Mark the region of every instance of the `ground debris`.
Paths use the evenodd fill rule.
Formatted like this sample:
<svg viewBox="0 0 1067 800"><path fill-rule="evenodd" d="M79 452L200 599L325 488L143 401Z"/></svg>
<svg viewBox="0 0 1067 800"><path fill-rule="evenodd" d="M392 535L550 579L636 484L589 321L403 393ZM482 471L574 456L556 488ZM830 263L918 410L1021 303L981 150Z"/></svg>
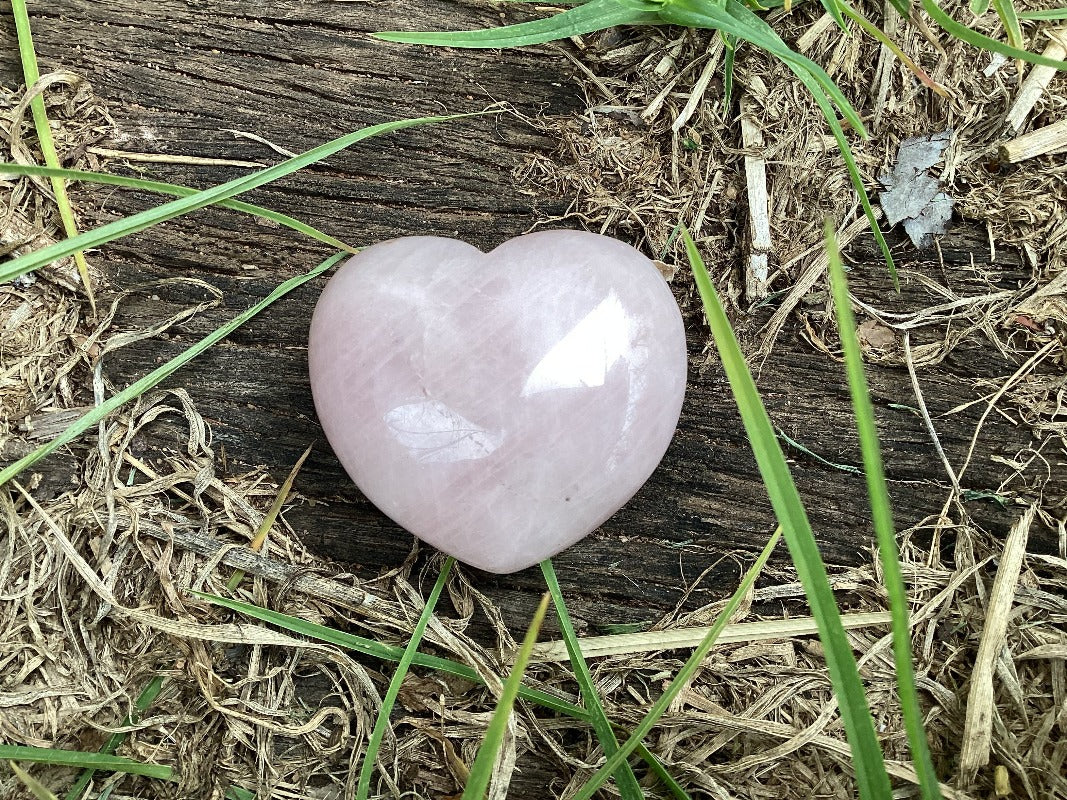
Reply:
<svg viewBox="0 0 1067 800"><path fill-rule="evenodd" d="M890 226L903 222L909 237L915 246L921 249L931 246L934 236L945 232L953 211L953 200L944 192L940 181L928 172L941 158L952 137L952 130L907 139L899 145L896 162L891 171L882 174L879 179L886 188L879 195L881 205Z"/></svg>
<svg viewBox="0 0 1067 800"><path fill-rule="evenodd" d="M246 545L275 491L265 467L230 474L190 388L153 393L107 420L74 456L60 486L22 476L40 511L15 489L0 487L0 739L20 744L88 749L98 748L154 675L165 676L165 691L131 731L120 755L173 765L181 772L177 788L123 777L123 796L221 797L231 785L282 798L350 798L362 751L391 671L389 666L330 647L285 645L275 629L245 624L243 641L213 641L204 634L240 620L190 594L192 589L222 594L234 568L247 571L239 599L403 647L440 561L419 551L387 574L361 578L309 551L281 515L262 556L249 560ZM910 316L883 314L871 297L861 332L868 357L898 358L908 332L940 324L953 334L915 348L918 368L939 364L962 342L987 341L1002 317L1028 320L1011 337L1040 337L1049 362L1013 382L979 381L976 389L1035 432L1034 450L1012 455L1016 473L997 500L1009 504L1026 491L1042 499L1034 524L1059 531L1059 553L1023 552L991 685L992 747L990 765L945 797L1019 796L1063 799L1067 547L1063 483L1044 473L1047 452L1067 442L1063 349L1053 339L1066 315L1063 302L1064 183L1042 171L1047 159L997 172L984 156L996 136L987 120L999 118L1017 82L1010 61L987 73L973 69L974 50L954 42L933 43L907 25L900 42L973 106L961 110L916 91L908 72L892 69L873 143L855 147L868 186L895 142L952 124L960 146L947 149L946 178L965 216L985 222L995 245L1024 247L1036 271L1029 301L1013 290L962 297L925 275L907 275L939 298ZM572 197L571 214L585 225L634 241L671 268L684 261L674 231L685 221L705 252L728 303L742 296L743 156L719 73L704 68L723 53L709 34L658 29L612 29L583 55L620 97L581 120L541 120L559 134L560 152L533 156L517 176ZM818 784L821 797L855 797L849 754L818 640L802 637L768 646L718 646L646 743L694 797L781 797ZM916 667L935 765L944 781L954 780L972 674L1004 545L972 521L962 501L900 533L901 554L911 600ZM737 77L764 114L773 237L770 283L780 292L805 282L813 308L825 304L819 243L825 214L858 237L854 191L817 111L781 65L745 46L738 52ZM69 413L92 403L93 344L112 331L87 326L71 286L42 272L42 281L0 288L0 461L21 457ZM440 797L458 795L493 707L494 691L422 669L402 688L403 715L382 748L382 793ZM514 641L493 604L459 567L448 584L449 601L428 633L425 650L465 662L498 688ZM544 796L561 796L582 782L603 758L591 733L569 719L520 706L512 757L536 754L558 772ZM591 669L610 718L631 729L682 663L678 652L630 652L594 660ZM787 42L807 35L807 55L828 65L847 95L865 98L879 46L859 36L841 37L813 3L774 19ZM891 645L882 628L851 634L899 794L916 793L896 697ZM884 611L885 591L873 561L832 576L836 595L850 611ZM806 609L795 571L768 570L752 601L795 615ZM9 205L43 232L55 232L38 189L14 181L0 186ZM571 702L579 698L568 668L538 663L529 680ZM707 624L721 605L667 614L653 629ZM21 796L22 787L0 769L0 800ZM1053 91L1041 99L1037 113L1060 112L1067 102ZM74 575L72 552L94 572L94 582ZM473 633L474 618L488 620L495 642ZM684 295L687 271L673 285ZM52 785L63 794L66 771Z"/></svg>

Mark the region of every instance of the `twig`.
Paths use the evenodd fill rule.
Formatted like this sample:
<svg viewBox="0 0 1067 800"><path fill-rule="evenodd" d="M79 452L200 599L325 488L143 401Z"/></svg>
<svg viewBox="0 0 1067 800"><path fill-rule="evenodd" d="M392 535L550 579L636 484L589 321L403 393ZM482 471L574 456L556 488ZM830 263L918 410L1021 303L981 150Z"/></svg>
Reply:
<svg viewBox="0 0 1067 800"><path fill-rule="evenodd" d="M708 60L697 80L694 84L687 102L672 124L671 129L673 133L678 133L690 119L699 106L714 74L724 49L723 41L720 35L716 35L708 49Z"/></svg>
<svg viewBox="0 0 1067 800"><path fill-rule="evenodd" d="M227 166L258 169L265 168L265 164L258 162L194 156L123 151L96 146L87 147L87 152L104 157L124 160L134 162L175 164L211 166Z"/></svg>
<svg viewBox="0 0 1067 800"><path fill-rule="evenodd" d="M988 401L987 407L980 418L973 435L963 464L957 474L961 480L973 455L980 432L987 418L1003 395L1023 376L1031 370L1046 356L1055 348L1059 346L1059 341L1055 339L1049 342L1032 356L1010 376L992 397ZM952 409L956 411L960 409Z"/></svg>
<svg viewBox="0 0 1067 800"><path fill-rule="evenodd" d="M825 13L817 20L797 39L796 46L797 51L803 53L810 49L818 39L834 22L833 18L829 13Z"/></svg>
<svg viewBox="0 0 1067 800"><path fill-rule="evenodd" d="M960 486L958 478L942 447L939 438L924 400L915 369L910 342L910 332L905 329L903 339L905 360L915 396L925 425L936 450L945 468L957 497L960 491Z"/></svg>
<svg viewBox="0 0 1067 800"><path fill-rule="evenodd" d="M814 257L810 261L799 279L760 332L763 338L757 353L760 360L764 360L770 355L774 344L786 321L805 296L826 273L828 266L828 256L821 242L783 266L785 269L814 253ZM861 214L836 232L838 244L843 249L871 226L865 214Z"/></svg>
<svg viewBox="0 0 1067 800"><path fill-rule="evenodd" d="M1006 116L1006 121L1015 134L1023 128L1031 111L1058 70L1050 66L1038 65L1032 69L1020 86L1015 100ZM1042 54L1046 58L1061 60L1067 55L1067 27L1062 27L1048 32L1050 42Z"/></svg>
<svg viewBox="0 0 1067 800"><path fill-rule="evenodd" d="M878 128L886 108L886 103L892 83L893 69L896 61L890 48L883 41L879 48L879 59L875 72L874 87L875 85L873 108L872 127ZM887 0L884 4L884 32L891 37L895 36L899 27L900 17L892 3Z"/></svg>
<svg viewBox="0 0 1067 800"><path fill-rule="evenodd" d="M746 273L746 296L749 302L764 298L768 295L769 255L772 248L766 168L766 162L761 155L751 155L747 153L759 153L764 145L763 131L755 120L755 103L748 94L741 98L741 129L743 146L747 152L744 158L748 199L750 227L749 258Z"/></svg>
<svg viewBox="0 0 1067 800"><path fill-rule="evenodd" d="M1017 163L1028 159L1047 154L1054 153L1067 149L1067 118L1060 121L1036 130L1005 143L999 149L999 160L1006 163Z"/></svg>
<svg viewBox="0 0 1067 800"><path fill-rule="evenodd" d="M172 542L176 546L208 558L216 557L223 549L226 553L219 560L222 564L291 588L296 591L338 607L361 612L384 622L396 624L397 620L390 613L376 614L375 606L384 605L373 595L335 580L310 574L307 569L297 565L283 563L256 553L242 546L234 546L206 535L192 525L160 525L148 520L139 520L138 525L141 532L158 539ZM133 520L120 511L116 516L119 526L130 526Z"/></svg>
<svg viewBox="0 0 1067 800"><path fill-rule="evenodd" d="M679 629L579 638L578 642L583 655L590 658L614 655L622 655L697 647L708 632L709 627L691 627ZM718 637L718 644L784 639L818 633L814 618L804 617L785 620L771 620L727 625ZM890 624L889 612L859 612L841 615L844 628L849 629ZM564 641L555 641L536 645L531 660L543 662L568 660L568 655Z"/></svg>
<svg viewBox="0 0 1067 800"><path fill-rule="evenodd" d="M985 622L974 667L971 673L971 684L968 696L962 744L959 760L960 781L970 784L979 768L989 763L995 702L994 698L993 676L1002 649L1004 645L1014 597L1025 554L1029 530L1035 515L1036 506L1031 505L1013 527L1006 542L985 612Z"/></svg>

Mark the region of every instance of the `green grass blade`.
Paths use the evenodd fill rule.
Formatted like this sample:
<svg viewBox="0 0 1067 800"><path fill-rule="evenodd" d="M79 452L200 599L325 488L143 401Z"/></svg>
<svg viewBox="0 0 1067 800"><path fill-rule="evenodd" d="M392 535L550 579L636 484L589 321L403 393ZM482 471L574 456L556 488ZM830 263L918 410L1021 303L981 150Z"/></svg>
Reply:
<svg viewBox="0 0 1067 800"><path fill-rule="evenodd" d="M917 691L911 651L908 600L900 566L894 526L875 421L849 297L847 282L832 223L828 219L825 230L831 287L834 299L851 395L861 447L872 514L891 612L894 658L899 694L905 725L922 794L925 800L937 800L941 797L938 780L928 748Z"/></svg>
<svg viewBox="0 0 1067 800"><path fill-rule="evenodd" d="M605 756L610 758L618 749L618 743L609 721L601 704L588 667L579 645L551 560L546 558L540 565L557 612L560 628L585 708L589 712L592 726L598 738ZM623 800L641 800L643 793L628 762L624 761L614 776Z"/></svg>
<svg viewBox="0 0 1067 800"><path fill-rule="evenodd" d="M716 0L674 0L659 14L664 21L686 26L718 30L749 42L779 58L796 73L803 72L815 80L838 108L851 127L862 136L866 137L867 133L859 114L825 71L819 65L788 47L769 24L737 0L724 0L720 3Z"/></svg>
<svg viewBox="0 0 1067 800"><path fill-rule="evenodd" d="M187 198L201 190L179 185L103 173L24 165L0 162L0 175L37 176L54 177L122 187ZM358 249L292 217L266 208L236 200L224 200L213 204L217 207L233 210L277 223L340 250L355 253Z"/></svg>
<svg viewBox="0 0 1067 800"><path fill-rule="evenodd" d="M39 781L23 769L15 761L9 761L9 766L18 779L22 782L27 789L36 800L58 800L54 794Z"/></svg>
<svg viewBox="0 0 1067 800"><path fill-rule="evenodd" d="M981 49L998 53L1034 64L1053 67L1058 70L1067 70L1067 62L1050 58L1017 48L981 34L958 22L950 16L933 0L922 0L923 8L933 20L951 35Z"/></svg>
<svg viewBox="0 0 1067 800"><path fill-rule="evenodd" d="M249 549L258 553L262 548L281 511L281 510L304 463L312 451L314 445L309 445L296 462L285 480L279 489L271 505L261 521L253 538L249 544ZM225 586L230 593L235 592L245 575L245 571L236 568Z"/></svg>
<svg viewBox="0 0 1067 800"><path fill-rule="evenodd" d="M476 112L478 113L416 118L389 122L364 128L333 140L273 166L194 194L130 216L24 255L0 265L0 282L6 281L82 249L96 247L159 223L213 204L279 179L370 137L411 127L497 112Z"/></svg>
<svg viewBox="0 0 1067 800"><path fill-rule="evenodd" d="M843 15L840 0L820 0L823 6L837 24L842 31L847 31L847 27Z"/></svg>
<svg viewBox="0 0 1067 800"><path fill-rule="evenodd" d="M505 683L492 718L474 761L461 800L483 800L488 787L494 766L528 662L546 613L550 597L546 591L536 611L516 657L515 663Z"/></svg>
<svg viewBox="0 0 1067 800"><path fill-rule="evenodd" d="M12 0L12 13L14 18L25 83L28 91L39 80L40 76L33 43L29 18L25 0ZM43 96L38 94L30 104L39 146L46 165L50 167L58 167L60 162L56 151ZM78 231L63 179L52 177L51 183L64 231L68 238L77 237ZM73 253L78 272L94 315L96 311L95 298L84 253L80 250Z"/></svg>
<svg viewBox="0 0 1067 800"><path fill-rule="evenodd" d="M678 782L668 773L663 765L643 743L639 743L635 748L634 752L647 763L650 769L664 785L676 800L693 800L690 796Z"/></svg>
<svg viewBox="0 0 1067 800"><path fill-rule="evenodd" d="M898 60L906 66L915 76L922 83L943 98L948 100L951 96L947 89L938 83L909 56L902 49L891 37L867 19L863 14L847 3L843 3L842 7L845 14L857 24L868 35L888 48Z"/></svg>
<svg viewBox="0 0 1067 800"><path fill-rule="evenodd" d="M207 336L194 345L81 417L65 429L59 436L0 471L0 487L23 470L79 436L113 411L156 385L258 314L283 296L326 271L349 254L339 253L326 260L307 273L290 279L280 285L265 298Z"/></svg>
<svg viewBox="0 0 1067 800"><path fill-rule="evenodd" d="M911 10L910 5L912 0L888 0L891 4L901 16L905 19L909 17Z"/></svg>
<svg viewBox="0 0 1067 800"><path fill-rule="evenodd" d="M734 72L737 44L737 37L730 34L719 31L724 47L723 113L725 118L729 118L729 110L732 104L732 100L734 80Z"/></svg>
<svg viewBox="0 0 1067 800"><path fill-rule="evenodd" d="M1067 19L1067 8L1059 8L1022 12L1018 14L1019 19L1045 21L1051 21Z"/></svg>
<svg viewBox="0 0 1067 800"><path fill-rule="evenodd" d="M741 582L699 645L661 696L654 704L627 740L611 758L577 791L571 800L589 800L611 774L646 737L674 699L689 682L710 651L721 632L737 609L755 581L781 536L782 527L779 526Z"/></svg>
<svg viewBox="0 0 1067 800"><path fill-rule="evenodd" d="M172 768L164 765L150 764L116 756L90 752L16 745L0 745L0 759L45 764L56 766L82 768L91 768L102 771L119 772L170 781L176 779Z"/></svg>
<svg viewBox="0 0 1067 800"><path fill-rule="evenodd" d="M823 94L821 85L808 75L796 69L793 71L806 86L819 106L836 141L855 189L890 273L894 288L899 291L899 278L889 246L880 227L853 153L843 130L835 115L829 99Z"/></svg>
<svg viewBox="0 0 1067 800"><path fill-rule="evenodd" d="M448 556L431 591L391 680L384 697L368 744L359 776L356 800L366 800L369 793L370 782L380 746L386 730L389 725L391 713L403 681L407 674L420 644L426 627L429 621L455 561L453 557Z"/></svg>
<svg viewBox="0 0 1067 800"><path fill-rule="evenodd" d="M194 595L217 605L271 624L288 631L386 661L398 662L403 656L403 650L378 643L374 640L340 631L295 617L239 601L194 591ZM519 696L526 700L584 722L590 722L589 714L582 708L542 691L523 686L519 690ZM435 656L415 652L411 664L462 677L481 686L485 683L475 670L461 663Z"/></svg>
<svg viewBox="0 0 1067 800"><path fill-rule="evenodd" d="M145 687L135 701L133 712L125 717L121 723L120 727L126 727L135 723L141 714L148 709L158 696L162 688L164 680L163 676L155 676L151 682ZM83 771L74 785L66 794L65 800L80 800L97 770L88 768ZM100 754L114 754L120 745L127 739L129 734L125 732L117 732L112 734L100 749Z"/></svg>
<svg viewBox="0 0 1067 800"><path fill-rule="evenodd" d="M988 11L990 0L970 0L969 5L972 14L976 16L980 16Z"/></svg>
<svg viewBox="0 0 1067 800"><path fill-rule="evenodd" d="M992 0L993 7L1005 29L1008 39L1008 43L1012 46L1020 49L1024 47L1025 42L1020 22L1014 4L1011 0Z"/></svg>
<svg viewBox="0 0 1067 800"><path fill-rule="evenodd" d="M704 264L688 231L682 229L687 251L711 330L771 503L782 526L793 561L815 618L852 754L861 800L888 800L891 796L891 787L858 670L809 521L766 410L763 406L750 372Z"/></svg>
<svg viewBox="0 0 1067 800"><path fill-rule="evenodd" d="M376 38L393 42L467 48L511 48L544 43L593 32L618 25L637 24L654 24L658 22L656 14L657 4L635 0L591 0L591 1L546 18L501 27L471 31L447 32L406 32L392 31L373 34Z"/></svg>

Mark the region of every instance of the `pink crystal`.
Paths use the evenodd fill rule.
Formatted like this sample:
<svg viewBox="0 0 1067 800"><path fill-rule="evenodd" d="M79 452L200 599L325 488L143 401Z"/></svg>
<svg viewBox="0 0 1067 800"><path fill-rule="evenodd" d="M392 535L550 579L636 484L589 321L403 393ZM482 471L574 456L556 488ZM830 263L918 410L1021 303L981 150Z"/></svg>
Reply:
<svg viewBox="0 0 1067 800"><path fill-rule="evenodd" d="M311 382L317 412L333 450L360 490L388 516L423 540L466 563L499 574L529 567L577 542L604 522L642 486L663 456L678 422L686 381L686 349L682 319L670 289L653 264L635 249L614 239L585 232L549 231L514 238L487 254L459 240L431 237L400 238L370 247L348 261L326 286L312 317L309 350Z"/></svg>

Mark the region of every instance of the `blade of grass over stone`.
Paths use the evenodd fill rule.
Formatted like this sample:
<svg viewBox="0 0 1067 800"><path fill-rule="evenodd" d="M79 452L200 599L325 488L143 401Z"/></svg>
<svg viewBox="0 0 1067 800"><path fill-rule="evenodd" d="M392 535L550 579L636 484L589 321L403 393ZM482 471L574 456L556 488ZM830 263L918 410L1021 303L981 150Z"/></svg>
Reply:
<svg viewBox="0 0 1067 800"><path fill-rule="evenodd" d="M369 639L310 622L302 619L239 601L194 591L192 594L212 603L301 635L386 661L399 662L405 651ZM523 686L519 688L519 696L528 701L584 722L590 722L590 716L584 709L546 692ZM462 677L481 686L485 682L475 670L461 663L440 657L415 652L411 664Z"/></svg>
<svg viewBox="0 0 1067 800"><path fill-rule="evenodd" d="M338 253L324 261L308 272L290 279L280 285L265 298L124 390L116 394L75 421L54 439L0 471L0 487L25 469L79 436L113 411L157 385L176 371L214 345L288 293L325 272L345 257L348 253Z"/></svg>
<svg viewBox="0 0 1067 800"><path fill-rule="evenodd" d="M589 800L604 783L611 774L643 740L651 731L670 704L690 681L710 651L718 637L746 596L781 537L783 527L779 526L767 543L725 606L717 616L707 634L661 696L656 701L628 739L613 756L609 757L604 765L573 795L572 800Z"/></svg>
<svg viewBox="0 0 1067 800"><path fill-rule="evenodd" d="M301 468L313 449L311 444L298 459L280 488L267 513L260 524L256 533L248 548L255 552L259 552L275 522ZM236 569L227 584L227 589L231 592L235 591L245 574L243 570Z"/></svg>
<svg viewBox="0 0 1067 800"><path fill-rule="evenodd" d="M14 761L8 761L9 765L14 774L24 785L34 798L38 800L59 800L52 792L35 778L23 769Z"/></svg>
<svg viewBox="0 0 1067 800"><path fill-rule="evenodd" d="M370 738L359 775L356 800L367 800L373 771L379 749L386 730L389 726L391 713L403 681L407 674L420 644L426 627L429 621L455 561L454 557L447 557L431 591L391 680L384 697Z"/></svg>
<svg viewBox="0 0 1067 800"><path fill-rule="evenodd" d="M372 34L377 38L387 41L412 44L421 44L462 48L507 48L539 44L593 32L619 25L658 23L658 4L639 0L591 0L591 1L546 18L501 27L471 31L445 32L407 32L391 31Z"/></svg>
<svg viewBox="0 0 1067 800"><path fill-rule="evenodd" d="M915 768L923 797L928 800L941 798L938 780L930 755L917 694L910 639L908 600L901 570L894 526L877 431L852 310L844 268L838 249L832 221L826 220L825 229L831 287L835 305L851 395L861 447L874 527L891 611L894 658L900 701Z"/></svg>
<svg viewBox="0 0 1067 800"><path fill-rule="evenodd" d="M1067 19L1067 8L1053 8L1055 9L1036 10L1017 13L1020 19L1033 20L1044 20L1051 21Z"/></svg>
<svg viewBox="0 0 1067 800"><path fill-rule="evenodd" d="M618 743L609 721L601 704L588 667L579 645L551 560L546 558L540 565L555 606L560 625L560 629L581 694L583 703L591 718L591 723L606 757L611 757L618 749ZM628 762L624 761L614 776L620 793L624 800L641 800L643 793Z"/></svg>
<svg viewBox="0 0 1067 800"><path fill-rule="evenodd" d="M923 8L932 19L951 35L980 49L998 53L1034 64L1052 67L1058 70L1067 70L1067 62L1049 58L1042 55L1023 50L984 35L958 22L949 15L933 0L921 0Z"/></svg>
<svg viewBox="0 0 1067 800"><path fill-rule="evenodd" d="M0 162L0 175L37 176L54 177L122 187L163 194L186 197L196 194L199 190L186 186L103 173L23 165ZM224 200L213 204L218 207L237 211L277 223L337 249L356 254L358 249L344 242L290 216L252 204L234 200Z"/></svg>
<svg viewBox="0 0 1067 800"><path fill-rule="evenodd" d="M24 77L27 91L31 91L40 76L32 39L30 23L25 0L12 0L11 4L15 25ZM47 167L59 167L59 161L48 119L43 94L38 94L31 100L30 107L41 151ZM63 180L52 176L51 183L64 231L69 239L79 234ZM94 316L96 312L96 302L84 254L80 249L72 254Z"/></svg>
<svg viewBox="0 0 1067 800"><path fill-rule="evenodd" d="M175 779L172 768L164 765L150 764L116 756L90 752L16 745L0 745L0 759L46 764L65 767L88 768L104 771L119 772L170 781Z"/></svg>
<svg viewBox="0 0 1067 800"><path fill-rule="evenodd" d="M461 800L482 800L485 796L504 737L527 665L546 613L551 594L546 592L537 608L523 641L518 651L514 665L504 685L494 713L474 761Z"/></svg>
<svg viewBox="0 0 1067 800"><path fill-rule="evenodd" d="M830 675L851 750L861 800L890 800L891 789L882 753L857 667L809 521L766 410L708 273L688 231L683 229L683 239L716 346L726 373L769 498L783 530L795 566L817 624Z"/></svg>
<svg viewBox="0 0 1067 800"><path fill-rule="evenodd" d="M368 138L379 135L421 125L442 122L500 112L490 111L465 114L416 118L396 121L370 126L330 141L271 167L130 216L24 255L0 265L0 282L6 281L82 249L92 248L147 228L159 223L213 204L279 179Z"/></svg>
<svg viewBox="0 0 1067 800"><path fill-rule="evenodd" d="M119 727L127 727L135 723L141 714L148 709L158 696L164 683L164 678L157 675L142 691L135 701L133 712L125 717ZM94 775L96 770L92 768L88 768L83 771L74 785L65 796L65 800L80 800ZM100 749L100 753L109 755L115 753L118 748L128 737L128 732L117 732L112 734Z"/></svg>

